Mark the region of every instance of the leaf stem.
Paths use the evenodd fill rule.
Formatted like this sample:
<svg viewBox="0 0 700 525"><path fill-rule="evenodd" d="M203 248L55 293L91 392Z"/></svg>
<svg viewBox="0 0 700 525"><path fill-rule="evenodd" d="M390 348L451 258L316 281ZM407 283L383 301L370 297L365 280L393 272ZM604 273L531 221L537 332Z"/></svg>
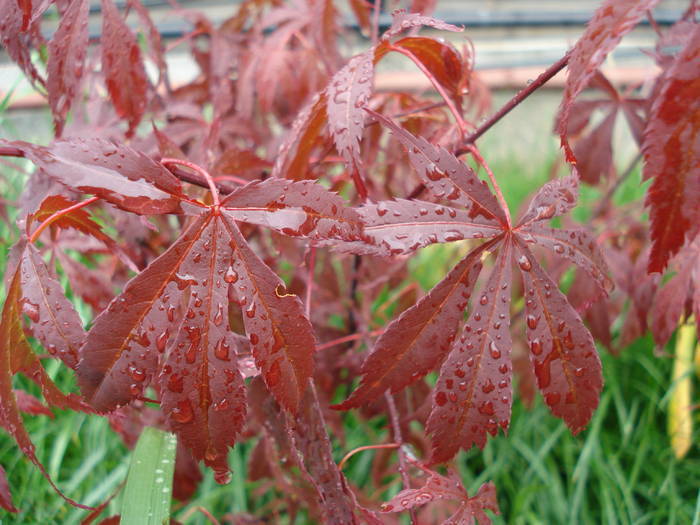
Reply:
<svg viewBox="0 0 700 525"><path fill-rule="evenodd" d="M511 217L509 208L499 185L498 184L494 174L474 144L468 144L467 147L474 158L486 171L502 208L506 217L508 229L512 227Z"/></svg>
<svg viewBox="0 0 700 525"><path fill-rule="evenodd" d="M533 81L520 91L497 111L494 115L481 125L463 141L464 148L458 149L457 156L469 150L466 146L473 144L487 131L534 92L541 87L558 73L568 64L570 53L567 54L550 66Z"/></svg>
<svg viewBox="0 0 700 525"><path fill-rule="evenodd" d="M373 45L377 44L379 36L379 17L381 6L381 0L374 0L373 10L373 14L371 26L371 40Z"/></svg>
<svg viewBox="0 0 700 525"><path fill-rule="evenodd" d="M165 157L159 161L165 166L168 164L182 165L191 169L203 177L206 181L212 194L213 202L216 207L220 206L219 194L217 186L209 173L201 167L189 161L181 159Z"/></svg>
<svg viewBox="0 0 700 525"><path fill-rule="evenodd" d="M320 351L325 350L334 346L348 342L354 341L366 337L372 337L377 336L383 333L384 329L379 329L366 333L358 333L352 334L336 339L330 341L316 346L316 352Z"/></svg>
<svg viewBox="0 0 700 525"><path fill-rule="evenodd" d="M392 394L387 390L384 395L387 403L394 439L399 445L398 455L399 467L399 471L402 481L404 489L411 489L410 479L408 472L408 468L404 451L402 447L403 443L402 435L401 431L399 414ZM414 525L418 523L415 508L411 507L409 511L411 522Z"/></svg>
<svg viewBox="0 0 700 525"><path fill-rule="evenodd" d="M5 146L0 146L0 156L18 157L22 158L25 157L24 153L21 149L13 147Z"/></svg>
<svg viewBox="0 0 700 525"><path fill-rule="evenodd" d="M634 171L637 165L642 160L642 154L640 151L630 162L624 171L617 178L612 186L610 186L591 215L591 218L598 218L605 210L609 202L622 184Z"/></svg>
<svg viewBox="0 0 700 525"><path fill-rule="evenodd" d="M354 449L347 453L341 460L338 465L338 469L341 470L346 462L354 455L359 452L367 450L381 449L394 448L398 448L400 445L397 443L389 443L385 444L362 446Z"/></svg>
<svg viewBox="0 0 700 525"><path fill-rule="evenodd" d="M71 212L84 207L97 201L100 200L100 197L95 196L75 204L69 207L56 211L41 223L30 237L29 242L33 244L44 230L51 224L61 217Z"/></svg>
<svg viewBox="0 0 700 525"><path fill-rule="evenodd" d="M216 182L221 181L229 181L239 185L245 185L251 182L251 181L232 175L220 175L218 176L212 177L212 180Z"/></svg>
<svg viewBox="0 0 700 525"><path fill-rule="evenodd" d="M311 298L313 287L314 272L315 268L316 248L315 246L311 246L310 249L308 267L308 275L306 288L305 293L305 314L308 320L310 318Z"/></svg>
<svg viewBox="0 0 700 525"><path fill-rule="evenodd" d="M460 134L463 136L467 127L463 117L454 103L450 98L442 86L437 80L430 70L409 50L396 46L391 45L390 49L404 55L413 61L417 66L431 82L440 95L441 95L454 117L460 130Z"/></svg>

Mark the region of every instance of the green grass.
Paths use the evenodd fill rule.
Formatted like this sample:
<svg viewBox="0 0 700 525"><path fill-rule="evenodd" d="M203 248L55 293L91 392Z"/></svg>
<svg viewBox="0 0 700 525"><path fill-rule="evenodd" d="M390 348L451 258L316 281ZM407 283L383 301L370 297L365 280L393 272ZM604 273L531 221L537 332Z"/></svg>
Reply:
<svg viewBox="0 0 700 525"><path fill-rule="evenodd" d="M695 446L684 460L675 460L665 428L672 364L670 359L654 356L650 339L641 339L625 350L619 358L603 354L605 386L599 407L587 429L575 438L538 398L531 411L516 399L509 433L490 440L484 451L461 452L457 459L458 470L471 494L486 480L494 480L502 513L494 522L505 524L700 524L700 454ZM126 478L131 455L104 418L57 411L53 420L43 416L27 419L27 426L37 447L37 454L61 489L80 502L95 506L108 498ZM531 190L546 180L557 149L555 140L538 141L531 136L546 136L554 109L549 105L525 136L515 134L499 141L499 129L484 138L483 152L500 181L514 214ZM21 454L12 440L4 432L0 437L0 463L6 468L15 503L22 513L13 515L0 511L0 523L79 523L86 513L65 504ZM205 523L202 515L192 511L200 505L218 517L234 512L255 512L276 495L255 493L260 484L245 482L246 465L255 440L235 446L229 458L235 475L230 485L218 486L208 470L195 498L186 505L174 504L174 518L187 516L186 523ZM412 276L426 289L435 284L448 270L451 262L466 247L460 243L423 250L411 262ZM363 423L351 412L345 415L346 439L343 447L336 443L336 461L352 448L389 440L383 416ZM349 480L371 493L371 465L376 453L369 451L355 455L344 469ZM21 190L24 177L0 166L0 189L4 198L15 199ZM630 202L643 196L639 173L634 173L616 194L616 203ZM75 388L72 376L52 361L47 367L64 392ZM577 220L584 221L600 194L585 188ZM16 234L0 224L0 266L5 264L7 251ZM0 136L20 136L20 131L0 112ZM119 513L121 498L117 497L108 505L104 516ZM400 489L398 481L383 496L386 500ZM519 108L513 118L528 119L526 114L517 115ZM26 386L28 382L20 378L16 384ZM513 121L505 121L498 126L511 126ZM510 154L513 143L517 153Z"/></svg>

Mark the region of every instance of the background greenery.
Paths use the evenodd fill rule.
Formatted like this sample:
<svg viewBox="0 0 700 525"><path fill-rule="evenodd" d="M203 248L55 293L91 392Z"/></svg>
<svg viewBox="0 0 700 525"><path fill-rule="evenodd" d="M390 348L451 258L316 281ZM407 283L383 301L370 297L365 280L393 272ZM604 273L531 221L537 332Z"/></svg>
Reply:
<svg viewBox="0 0 700 525"><path fill-rule="evenodd" d="M502 513L494 522L514 524L700 524L700 456L695 445L683 460L675 460L666 429L666 410L671 389L672 359L655 355L651 338L637 340L617 358L602 352L605 386L599 407L586 431L573 438L562 422L552 416L539 398L531 411L516 399L509 434L491 439L483 452L475 450L459 454L457 462L461 476L471 494L486 480L494 480ZM41 416L26 421L37 448L37 454L59 486L71 497L88 505L100 504L124 481L131 455L103 418L58 411L54 420ZM539 92L498 125L479 144L503 188L512 210L517 210L525 198L549 176L558 148L550 132L559 92ZM86 512L71 508L56 496L37 470L26 461L10 437L0 434L0 463L6 468L15 503L22 511L17 516L0 511L0 523L78 523ZM208 470L196 498L186 505L176 504L173 516L188 523L205 523L203 515L192 510L200 505L216 516L245 511L253 513L270 498L253 495L256 484L246 483L245 465L253 444L236 445L230 457L235 476L229 486L217 486ZM0 111L0 136L45 143L50 139L50 118L46 112L20 113ZM411 263L413 276L426 289L443 276L456 251L447 245L423 250ZM351 413L345 416L347 435L345 446L336 450L337 461L350 449L384 439L382 419L360 425ZM371 486L370 467L375 453L370 451L353 456L344 471L354 485ZM8 201L16 200L24 183L24 175L0 165L0 194ZM618 203L642 198L645 189L636 171L615 195ZM17 234L0 221L0 269L3 273L8 250ZM583 221L601 193L584 187L576 217ZM623 167L633 152L623 131L617 139ZM74 387L73 380L62 373L58 384L66 390ZM108 506L108 515L119 512L119 496ZM59 368L54 361L47 366L52 376ZM499 93L495 105L511 94ZM385 498L400 490L396 483Z"/></svg>

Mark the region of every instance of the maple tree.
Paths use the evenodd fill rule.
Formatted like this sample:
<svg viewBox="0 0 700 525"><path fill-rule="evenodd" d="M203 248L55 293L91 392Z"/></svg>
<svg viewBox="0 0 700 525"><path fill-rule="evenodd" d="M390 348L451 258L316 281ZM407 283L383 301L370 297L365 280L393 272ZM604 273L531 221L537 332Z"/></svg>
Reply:
<svg viewBox="0 0 700 525"><path fill-rule="evenodd" d="M380 34L376 16L379 3L350 2L359 25L371 36L369 49L345 59L338 48L339 15L332 0L297 2L247 0L218 27L201 12L172 6L194 28L175 45L189 45L200 74L185 85L171 86L161 36L140 0L127 0L143 37L142 41L112 0L102 0L101 42L88 46L88 0L45 2L0 0L0 39L9 55L46 97L53 116L55 140L47 146L0 138L0 156L27 158L34 166L18 214L19 238L9 257L0 330L0 423L53 486L25 428L22 414L47 415L53 407L106 416L130 447L145 425L170 430L178 439L174 496L187 501L201 478L198 462L210 467L221 485L231 480L227 454L237 441L258 438L249 469L251 479L266 479L285 496L271 504L270 513L296 515L301 501L310 516L327 523L384 523L401 511L446 523L490 523L486 510L498 514L496 487L488 481L471 498L454 472L444 477L438 465L449 465L461 448L484 447L489 437L509 428L515 373L523 395L532 376L551 412L577 434L586 427L599 402L604 377L594 339L614 351L609 326L628 302L621 345L651 329L658 344L666 344L681 319L700 316L698 245L700 186L700 33L695 2L675 25L660 34L654 57L660 69L651 91L618 90L599 69L606 57L658 2L651 0L605 0L572 49L485 121L484 88L473 66L473 50L417 34L422 27L459 33L463 29L429 16L435 2L414 2L414 12L395 10L391 26ZM556 125L569 173L534 189L528 207L513 221L497 180L477 146L478 138L565 67L568 74ZM350 409L360 417L387 413L392 443L367 444L397 455L398 468L387 461L384 474L400 473L403 491L383 502L351 485L334 459L331 433L343 434L339 414ZM631 170L615 176L612 130L621 111L644 162L650 224L615 216L608 205L615 188ZM407 259L426 245L461 242L469 249L438 284L421 296L414 287L397 297L393 319L377 326L372 307L385 288L396 289L408 276ZM408 58L428 78L441 99L374 90L375 65L391 52ZM609 220L606 236L573 225L567 216L577 203L580 183L607 188L591 221ZM47 373L43 361L55 359L76 377L79 392L62 393ZM46 403L13 386L19 373L36 382ZM57 30L47 42L40 29L49 8L61 15ZM0 469L0 507L17 513L4 472ZM86 328L69 297L83 299L95 316ZM559 289L561 276L570 265L576 273L567 295ZM513 338L527 342L529 365L513 353ZM580 98L585 88L604 92L605 99ZM670 265L678 272L663 284L658 275ZM146 74L149 60L158 74Z"/></svg>

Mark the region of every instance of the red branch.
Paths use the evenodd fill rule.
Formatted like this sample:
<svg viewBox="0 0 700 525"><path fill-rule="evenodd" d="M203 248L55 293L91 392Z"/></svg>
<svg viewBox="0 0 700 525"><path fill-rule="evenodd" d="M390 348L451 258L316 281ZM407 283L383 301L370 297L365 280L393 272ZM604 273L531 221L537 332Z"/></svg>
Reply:
<svg viewBox="0 0 700 525"><path fill-rule="evenodd" d="M494 125L533 93L547 82L563 69L568 63L570 54L568 53L548 68L533 81L520 91L497 112L467 137L463 142L464 146L458 149L456 154L460 155L469 151L468 145L472 144Z"/></svg>

